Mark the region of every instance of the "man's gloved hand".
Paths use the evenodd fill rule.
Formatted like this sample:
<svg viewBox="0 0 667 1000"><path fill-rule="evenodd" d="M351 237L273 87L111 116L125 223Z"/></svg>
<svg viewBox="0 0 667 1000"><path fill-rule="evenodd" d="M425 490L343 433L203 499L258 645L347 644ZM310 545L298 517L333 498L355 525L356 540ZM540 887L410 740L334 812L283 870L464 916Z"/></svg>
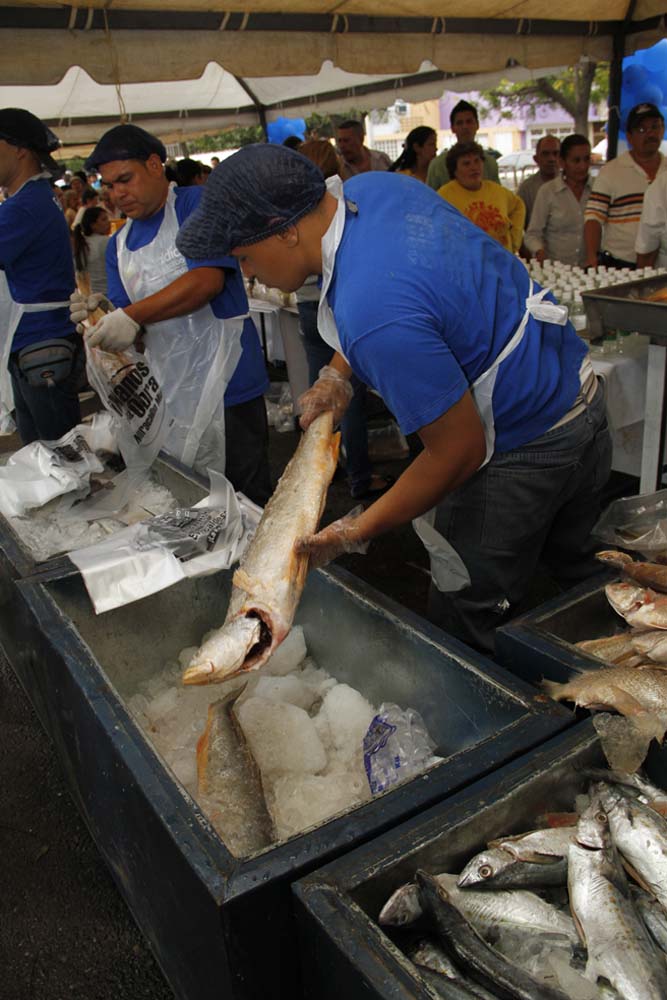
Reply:
<svg viewBox="0 0 667 1000"><path fill-rule="evenodd" d="M315 534L298 539L296 545L296 551L301 554L306 553L310 554L309 570L319 568L329 563L339 556L346 553L365 553L370 542L360 538L358 524L359 515L363 512L363 507L358 506L345 516L334 522Z"/></svg>
<svg viewBox="0 0 667 1000"><path fill-rule="evenodd" d="M339 424L353 396L353 391L350 381L331 366L327 365L320 370L318 380L297 400L302 410L299 423L304 431L320 413L331 410L333 412L334 426Z"/></svg>
<svg viewBox="0 0 667 1000"><path fill-rule="evenodd" d="M101 293L94 293L86 296L77 291L70 295L70 319L76 326L78 334L84 333L84 329L81 324L89 318L90 314L99 309L107 313L115 308L107 297Z"/></svg>
<svg viewBox="0 0 667 1000"><path fill-rule="evenodd" d="M139 323L135 322L124 310L119 308L107 314L92 327L85 331L85 342L90 347L97 347L110 352L119 352L129 347L134 341L141 327Z"/></svg>

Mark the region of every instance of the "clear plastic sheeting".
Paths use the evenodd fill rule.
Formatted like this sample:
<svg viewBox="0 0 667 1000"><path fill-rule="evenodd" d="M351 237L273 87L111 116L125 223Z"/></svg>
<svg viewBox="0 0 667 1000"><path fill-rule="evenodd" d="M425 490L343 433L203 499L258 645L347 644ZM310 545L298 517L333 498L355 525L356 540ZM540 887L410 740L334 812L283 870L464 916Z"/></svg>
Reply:
<svg viewBox="0 0 667 1000"><path fill-rule="evenodd" d="M667 549L667 490L662 490L655 493L620 499L612 502L603 513L593 529L593 534L596 538L615 546L653 555Z"/></svg>

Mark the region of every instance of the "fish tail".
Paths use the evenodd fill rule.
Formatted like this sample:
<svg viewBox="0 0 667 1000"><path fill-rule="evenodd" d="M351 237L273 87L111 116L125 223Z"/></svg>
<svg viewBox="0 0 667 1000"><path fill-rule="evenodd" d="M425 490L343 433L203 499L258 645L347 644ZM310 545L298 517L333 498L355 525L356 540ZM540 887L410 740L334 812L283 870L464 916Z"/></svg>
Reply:
<svg viewBox="0 0 667 1000"><path fill-rule="evenodd" d="M542 678L540 685L549 696L555 700L565 697L567 685L557 682Z"/></svg>

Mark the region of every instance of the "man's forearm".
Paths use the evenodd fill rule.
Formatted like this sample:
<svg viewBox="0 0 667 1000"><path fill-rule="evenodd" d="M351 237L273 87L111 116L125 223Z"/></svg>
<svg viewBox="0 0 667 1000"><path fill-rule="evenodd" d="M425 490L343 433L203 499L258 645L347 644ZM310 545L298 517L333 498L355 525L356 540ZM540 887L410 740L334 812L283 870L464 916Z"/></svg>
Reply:
<svg viewBox="0 0 667 1000"><path fill-rule="evenodd" d="M637 255L636 264L638 268L649 267L653 267L657 258L658 252L657 247L655 250L647 253L638 253Z"/></svg>
<svg viewBox="0 0 667 1000"><path fill-rule="evenodd" d="M350 378L352 374L352 369L343 356L336 350L329 363L329 366L333 368L346 379Z"/></svg>
<svg viewBox="0 0 667 1000"><path fill-rule="evenodd" d="M598 253L600 249L602 233L602 228L600 224L594 220L587 220L584 226L584 238L586 250L586 266L592 267L597 266L598 260Z"/></svg>
<svg viewBox="0 0 667 1000"><path fill-rule="evenodd" d="M125 307L125 312L139 324L144 325L192 313L206 304L224 289L224 272L218 268L204 267L190 270L156 293Z"/></svg>

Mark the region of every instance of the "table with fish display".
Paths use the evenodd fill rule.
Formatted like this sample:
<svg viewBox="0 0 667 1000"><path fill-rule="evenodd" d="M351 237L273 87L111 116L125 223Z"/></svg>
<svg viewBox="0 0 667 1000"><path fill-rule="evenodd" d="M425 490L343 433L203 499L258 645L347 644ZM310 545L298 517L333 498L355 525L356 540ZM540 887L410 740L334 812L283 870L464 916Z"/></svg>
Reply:
<svg viewBox="0 0 667 1000"><path fill-rule="evenodd" d="M457 1000L505 998L516 1000L593 1000L622 997L628 1000L658 1000L667 994L667 894L667 795L657 779L609 771L591 721L585 721L402 826L298 881L294 888L303 952L306 995L351 1000L403 1000L436 996Z"/></svg>

